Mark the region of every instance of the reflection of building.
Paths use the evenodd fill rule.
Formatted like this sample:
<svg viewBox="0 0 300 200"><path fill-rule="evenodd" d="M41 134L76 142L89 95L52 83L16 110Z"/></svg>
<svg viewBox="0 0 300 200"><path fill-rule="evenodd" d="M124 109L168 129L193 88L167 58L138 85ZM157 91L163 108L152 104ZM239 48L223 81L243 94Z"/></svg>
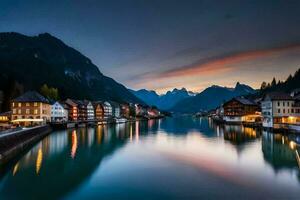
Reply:
<svg viewBox="0 0 300 200"><path fill-rule="evenodd" d="M289 126L293 126L294 125L296 129L298 124L299 131L300 129L300 106L296 99L289 95L284 93L274 92L266 95L265 96L261 104L262 109L263 121L263 126L265 127L278 128L294 128L292 127L285 127L285 125Z"/></svg>
<svg viewBox="0 0 300 200"><path fill-rule="evenodd" d="M11 101L12 118L12 122L18 124L26 126L30 125L39 124L44 124L49 121L50 121L51 115L51 106L48 100L44 97L38 93L34 91L29 91Z"/></svg>
<svg viewBox="0 0 300 200"><path fill-rule="evenodd" d="M221 128L221 133L222 131L224 135L224 139L230 141L232 144L237 145L241 145L251 141L253 141L259 138L260 136L260 132L257 130L253 128L245 127L241 125L240 126L236 125L225 125L225 126Z"/></svg>
<svg viewBox="0 0 300 200"><path fill-rule="evenodd" d="M254 102L250 100L243 97L236 97L228 101L223 104L224 114L224 115L223 119L227 122L254 122L260 119L260 114L258 113L259 109L259 106Z"/></svg>
<svg viewBox="0 0 300 200"><path fill-rule="evenodd" d="M262 139L262 149L265 160L269 163L270 163L273 168L277 170L283 168L292 168L297 167L295 148L294 142L289 140L287 137L280 134L275 134L267 132L263 132Z"/></svg>

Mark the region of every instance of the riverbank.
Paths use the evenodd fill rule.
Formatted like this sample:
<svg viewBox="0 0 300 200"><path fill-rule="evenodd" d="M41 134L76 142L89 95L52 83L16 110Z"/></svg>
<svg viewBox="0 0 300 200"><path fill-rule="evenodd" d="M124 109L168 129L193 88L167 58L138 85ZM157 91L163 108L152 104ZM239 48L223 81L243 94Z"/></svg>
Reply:
<svg viewBox="0 0 300 200"><path fill-rule="evenodd" d="M299 125L289 124L283 124L285 123L280 124L278 123L273 125L275 126L271 127L264 127L262 122L248 122L226 121L220 118L208 117L215 123L219 125L242 125L246 127L257 128L268 131L277 132L282 132L286 133L289 132L296 133L300 133L300 127Z"/></svg>
<svg viewBox="0 0 300 200"><path fill-rule="evenodd" d="M24 128L20 130L5 133L0 135L0 164L6 163L7 162L14 157L33 145L34 144L47 135L52 131L52 128L48 125L43 125L45 126L41 126L30 128Z"/></svg>

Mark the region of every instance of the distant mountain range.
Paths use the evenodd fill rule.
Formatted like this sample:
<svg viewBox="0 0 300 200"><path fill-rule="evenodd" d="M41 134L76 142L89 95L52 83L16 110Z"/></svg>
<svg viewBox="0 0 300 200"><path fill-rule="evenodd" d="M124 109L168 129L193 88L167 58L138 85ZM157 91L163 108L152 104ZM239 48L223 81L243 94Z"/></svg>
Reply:
<svg viewBox="0 0 300 200"><path fill-rule="evenodd" d="M214 85L197 94L188 92L185 88L181 89L182 90L174 89L173 91L169 91L163 95L159 95L154 91L149 91L144 89L137 91L132 91L133 95L134 94L148 104L157 106L161 109L168 110L173 112L186 113L194 113L203 110L209 110L214 108L218 106L222 103L234 97L243 95L254 94L256 91L248 85L242 84L238 82L234 88L223 87Z"/></svg>
<svg viewBox="0 0 300 200"><path fill-rule="evenodd" d="M108 100L133 102L140 103L144 103L131 93L122 85L113 80L113 79L103 75L99 70L97 66L93 64L91 60L76 50L68 46L58 39L46 33L31 37L16 33L0 33L0 91L2 90L4 94L4 103L3 108L7 109L9 104L9 100L19 94L27 90L39 90L42 85L46 84L51 87L58 88L59 94L61 98L65 98L70 97L79 99L102 100L108 99Z"/></svg>
<svg viewBox="0 0 300 200"><path fill-rule="evenodd" d="M185 88L179 89L176 88L171 91L169 91L164 94L160 95L155 92L155 91L143 89L137 91L131 90L130 91L136 96L141 99L146 103L149 105L154 105L161 109L165 110L169 110L171 108L177 103L182 100L197 95L191 91L187 91Z"/></svg>

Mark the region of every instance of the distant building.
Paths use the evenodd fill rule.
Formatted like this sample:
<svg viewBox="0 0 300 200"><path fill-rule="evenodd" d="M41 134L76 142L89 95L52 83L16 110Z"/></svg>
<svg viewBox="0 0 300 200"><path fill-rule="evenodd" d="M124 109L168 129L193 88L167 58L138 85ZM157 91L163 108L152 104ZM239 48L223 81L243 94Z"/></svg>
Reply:
<svg viewBox="0 0 300 200"><path fill-rule="evenodd" d="M70 99L67 99L65 102L66 107L68 111L68 121L77 121L78 119L78 106L76 102Z"/></svg>
<svg viewBox="0 0 300 200"><path fill-rule="evenodd" d="M68 109L67 105L63 104L64 103L60 103L57 101L51 105L51 122L64 122L68 121Z"/></svg>
<svg viewBox="0 0 300 200"><path fill-rule="evenodd" d="M259 106L254 102L250 100L243 97L236 97L228 101L223 104L224 115L223 118L226 122L255 122L260 116L259 110L260 110Z"/></svg>
<svg viewBox="0 0 300 200"><path fill-rule="evenodd" d="M34 91L29 91L11 101L12 119L12 123L18 124L22 126L28 126L38 124L45 124L45 123L50 121L51 117L51 106L48 99L44 97L38 93Z"/></svg>
<svg viewBox="0 0 300 200"><path fill-rule="evenodd" d="M99 102L95 102L93 103L95 118L97 120L103 120L104 118L104 107L102 102L98 101Z"/></svg>

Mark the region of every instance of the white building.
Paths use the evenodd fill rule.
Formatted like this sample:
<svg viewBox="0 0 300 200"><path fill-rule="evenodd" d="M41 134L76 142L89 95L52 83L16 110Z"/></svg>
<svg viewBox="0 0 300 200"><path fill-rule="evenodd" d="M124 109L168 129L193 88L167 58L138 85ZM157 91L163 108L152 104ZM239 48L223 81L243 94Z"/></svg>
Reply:
<svg viewBox="0 0 300 200"><path fill-rule="evenodd" d="M113 113L112 108L113 110L111 103L107 101L106 100L103 104L104 114L104 118L106 119L112 117Z"/></svg>
<svg viewBox="0 0 300 200"><path fill-rule="evenodd" d="M55 103L51 105L51 121L54 122L61 122L68 121L68 110L63 106L64 105L58 102L55 102Z"/></svg>
<svg viewBox="0 0 300 200"><path fill-rule="evenodd" d="M89 103L88 101L86 105L87 109L87 120L94 120L95 118L94 108L91 102L89 100Z"/></svg>
<svg viewBox="0 0 300 200"><path fill-rule="evenodd" d="M263 127L276 128L281 128L284 124L286 125L297 124L299 119L299 112L298 114L299 109L295 106L297 105L296 100L291 96L287 94L283 93L274 92L274 93L267 94L263 99L261 103L262 112L263 120Z"/></svg>

